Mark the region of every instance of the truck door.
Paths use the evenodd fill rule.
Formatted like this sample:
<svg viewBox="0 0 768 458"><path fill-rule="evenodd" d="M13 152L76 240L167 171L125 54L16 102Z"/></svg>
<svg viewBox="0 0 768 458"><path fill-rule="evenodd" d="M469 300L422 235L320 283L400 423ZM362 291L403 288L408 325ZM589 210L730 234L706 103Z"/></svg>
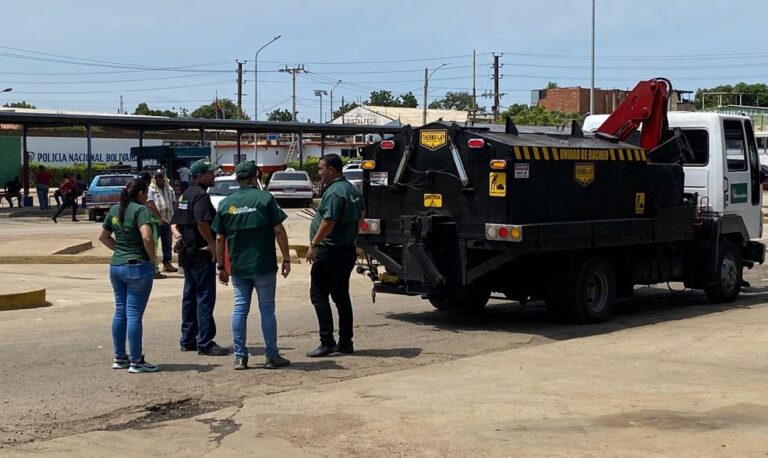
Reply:
<svg viewBox="0 0 768 458"><path fill-rule="evenodd" d="M759 163L754 135L750 121L738 119L724 119L723 124L725 165L723 177L724 210L725 214L735 214L742 217L751 238L760 238L762 231L761 200L761 194L759 178Z"/></svg>

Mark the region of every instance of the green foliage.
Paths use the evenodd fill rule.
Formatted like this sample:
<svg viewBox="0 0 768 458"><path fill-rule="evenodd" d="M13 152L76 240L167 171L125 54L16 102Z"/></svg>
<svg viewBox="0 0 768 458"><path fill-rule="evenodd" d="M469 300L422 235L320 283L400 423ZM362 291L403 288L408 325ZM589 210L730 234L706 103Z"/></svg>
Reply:
<svg viewBox="0 0 768 458"><path fill-rule="evenodd" d="M4 104L3 107L14 108L19 108L36 109L36 106L30 104L25 101L20 101L22 102L13 102Z"/></svg>
<svg viewBox="0 0 768 458"><path fill-rule="evenodd" d="M469 111L472 107L472 97L469 93L464 91L456 92L448 91L442 99L436 100L429 104L429 109L439 109L454 110Z"/></svg>
<svg viewBox="0 0 768 458"><path fill-rule="evenodd" d="M285 122L292 121L292 116L290 111L286 109L277 109L267 114L267 119L270 121L278 121Z"/></svg>
<svg viewBox="0 0 768 458"><path fill-rule="evenodd" d="M546 89L555 89L559 87L557 83L555 82L551 82L551 81L547 83Z"/></svg>
<svg viewBox="0 0 768 458"><path fill-rule="evenodd" d="M369 100L365 102L366 105L396 107L409 107L413 108L418 107L418 101L411 91L400 95L396 98L392 95L391 91L385 90L371 92Z"/></svg>
<svg viewBox="0 0 768 458"><path fill-rule="evenodd" d="M351 102L353 103L348 103L344 104L338 108L338 110L333 111L333 119L335 119L350 111L359 106L357 103Z"/></svg>
<svg viewBox="0 0 768 458"><path fill-rule="evenodd" d="M579 118L578 113L566 113L558 111L549 111L542 107L534 106L533 108L523 104L514 104L505 111L500 113L499 122L503 122L508 116L512 117L513 121L516 125L539 126L554 126L563 124L571 120Z"/></svg>
<svg viewBox="0 0 768 458"><path fill-rule="evenodd" d="M174 118L179 117L179 113L169 110L151 110L146 103L142 102L136 108L133 113L135 115L161 116Z"/></svg>
<svg viewBox="0 0 768 458"><path fill-rule="evenodd" d="M225 119L244 119L246 120L251 119L245 113L241 118L238 115L237 105L230 99L219 99L219 103L225 114ZM195 118L216 119L215 101L207 105L203 105L191 112L190 117Z"/></svg>
<svg viewBox="0 0 768 458"><path fill-rule="evenodd" d="M704 98L704 108L714 108L720 105L722 99L722 105L736 105L740 103L740 99L739 92L741 95L741 104L752 106L768 107L768 85L761 83L750 84L741 82L734 85L721 85L706 89L700 89L696 91L694 101L696 109L701 109L702 105L702 93L707 94ZM721 96L716 94L708 94L713 92L728 93Z"/></svg>

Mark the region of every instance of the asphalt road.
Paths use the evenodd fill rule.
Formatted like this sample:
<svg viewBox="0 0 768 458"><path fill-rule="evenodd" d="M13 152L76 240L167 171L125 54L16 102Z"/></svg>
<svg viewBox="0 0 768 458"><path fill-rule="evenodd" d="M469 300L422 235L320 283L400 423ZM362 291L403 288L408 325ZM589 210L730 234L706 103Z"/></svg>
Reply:
<svg viewBox="0 0 768 458"><path fill-rule="evenodd" d="M422 299L379 295L375 304L371 303L369 281L353 273L352 289L355 312L355 354L317 359L305 358L304 353L317 345L316 320L308 298L308 270L305 264L296 265L289 278L278 282L278 328L281 353L293 362L286 370L269 371L258 367L248 371L233 371L231 357L206 357L178 350L181 274L156 282L144 321L144 344L147 360L160 366L160 372L153 374L134 374L110 369L112 355L110 325L113 304L106 266L0 265L0 284L33 284L48 288L49 308L0 312L0 355L4 366L0 372L0 448L12 448L17 444L66 436L86 431L152 427L164 421L198 415L269 395L468 357L572 339L583 338L670 321L684 320L739 307L762 307L768 292L766 268L758 267L745 275L754 285L736 305L710 306L699 292L669 292L666 287L639 289L636 298L621 304L615 318L606 324L575 326L550 320L541 304L520 305L509 301L492 301L483 317L457 317L436 311ZM229 321L232 301L231 287L220 286L216 314L219 344L231 346ZM255 305L249 321L249 343L252 363L258 364L264 355Z"/></svg>

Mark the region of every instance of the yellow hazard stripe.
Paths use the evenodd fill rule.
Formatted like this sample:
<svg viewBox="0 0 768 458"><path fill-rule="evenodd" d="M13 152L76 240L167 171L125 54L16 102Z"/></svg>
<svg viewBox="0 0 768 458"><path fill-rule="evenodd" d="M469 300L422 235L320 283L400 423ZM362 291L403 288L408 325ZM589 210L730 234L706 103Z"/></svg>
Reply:
<svg viewBox="0 0 768 458"><path fill-rule="evenodd" d="M615 161L616 159L616 153L615 149L610 149L609 152L610 159L611 161Z"/></svg>
<svg viewBox="0 0 768 458"><path fill-rule="evenodd" d="M530 160L531 158L531 156L528 147L523 147L523 152L525 160Z"/></svg>
<svg viewBox="0 0 768 458"><path fill-rule="evenodd" d="M533 150L534 160L539 160L541 159L539 149L538 147L533 147Z"/></svg>
<svg viewBox="0 0 768 458"><path fill-rule="evenodd" d="M513 148L516 160L522 160L522 156L520 148L521 147L515 146Z"/></svg>
<svg viewBox="0 0 768 458"><path fill-rule="evenodd" d="M548 148L544 147L542 149L542 153L544 160L548 160L550 159L549 154Z"/></svg>
<svg viewBox="0 0 768 458"><path fill-rule="evenodd" d="M579 160L578 156L574 158L574 150L586 151L580 154L583 160L612 161L647 162L647 154L646 150L639 148L621 148L599 149L598 150L586 148L566 148L567 152L567 157L571 160ZM554 147L522 146L513 146L512 151L516 160L521 161L537 160L551 161L549 160L560 161L562 156L560 148Z"/></svg>

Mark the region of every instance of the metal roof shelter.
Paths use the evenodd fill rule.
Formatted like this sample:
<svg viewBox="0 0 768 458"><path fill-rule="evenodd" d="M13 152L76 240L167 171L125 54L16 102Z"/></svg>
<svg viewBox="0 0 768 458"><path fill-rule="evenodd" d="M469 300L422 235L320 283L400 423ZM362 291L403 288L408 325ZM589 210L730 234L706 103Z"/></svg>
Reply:
<svg viewBox="0 0 768 458"><path fill-rule="evenodd" d="M65 114L8 110L0 109L0 124L14 124L22 126L23 167L22 172L25 199L29 196L29 158L27 152L27 136L29 128L76 126L84 126L86 130L88 160L87 164L88 180L92 180L91 143L92 127L107 127L139 130L139 147L143 146L143 135L145 131L178 130L199 130L201 146L205 141L205 132L212 130L237 132L237 157L240 158L240 134L251 133L282 133L297 134L299 138L298 146L300 162L303 162L302 145L303 133L321 134L321 147L324 151L325 135L383 134L395 134L401 130L401 126L373 126L318 124L290 122L253 121L241 120L182 118L173 118L129 115Z"/></svg>

